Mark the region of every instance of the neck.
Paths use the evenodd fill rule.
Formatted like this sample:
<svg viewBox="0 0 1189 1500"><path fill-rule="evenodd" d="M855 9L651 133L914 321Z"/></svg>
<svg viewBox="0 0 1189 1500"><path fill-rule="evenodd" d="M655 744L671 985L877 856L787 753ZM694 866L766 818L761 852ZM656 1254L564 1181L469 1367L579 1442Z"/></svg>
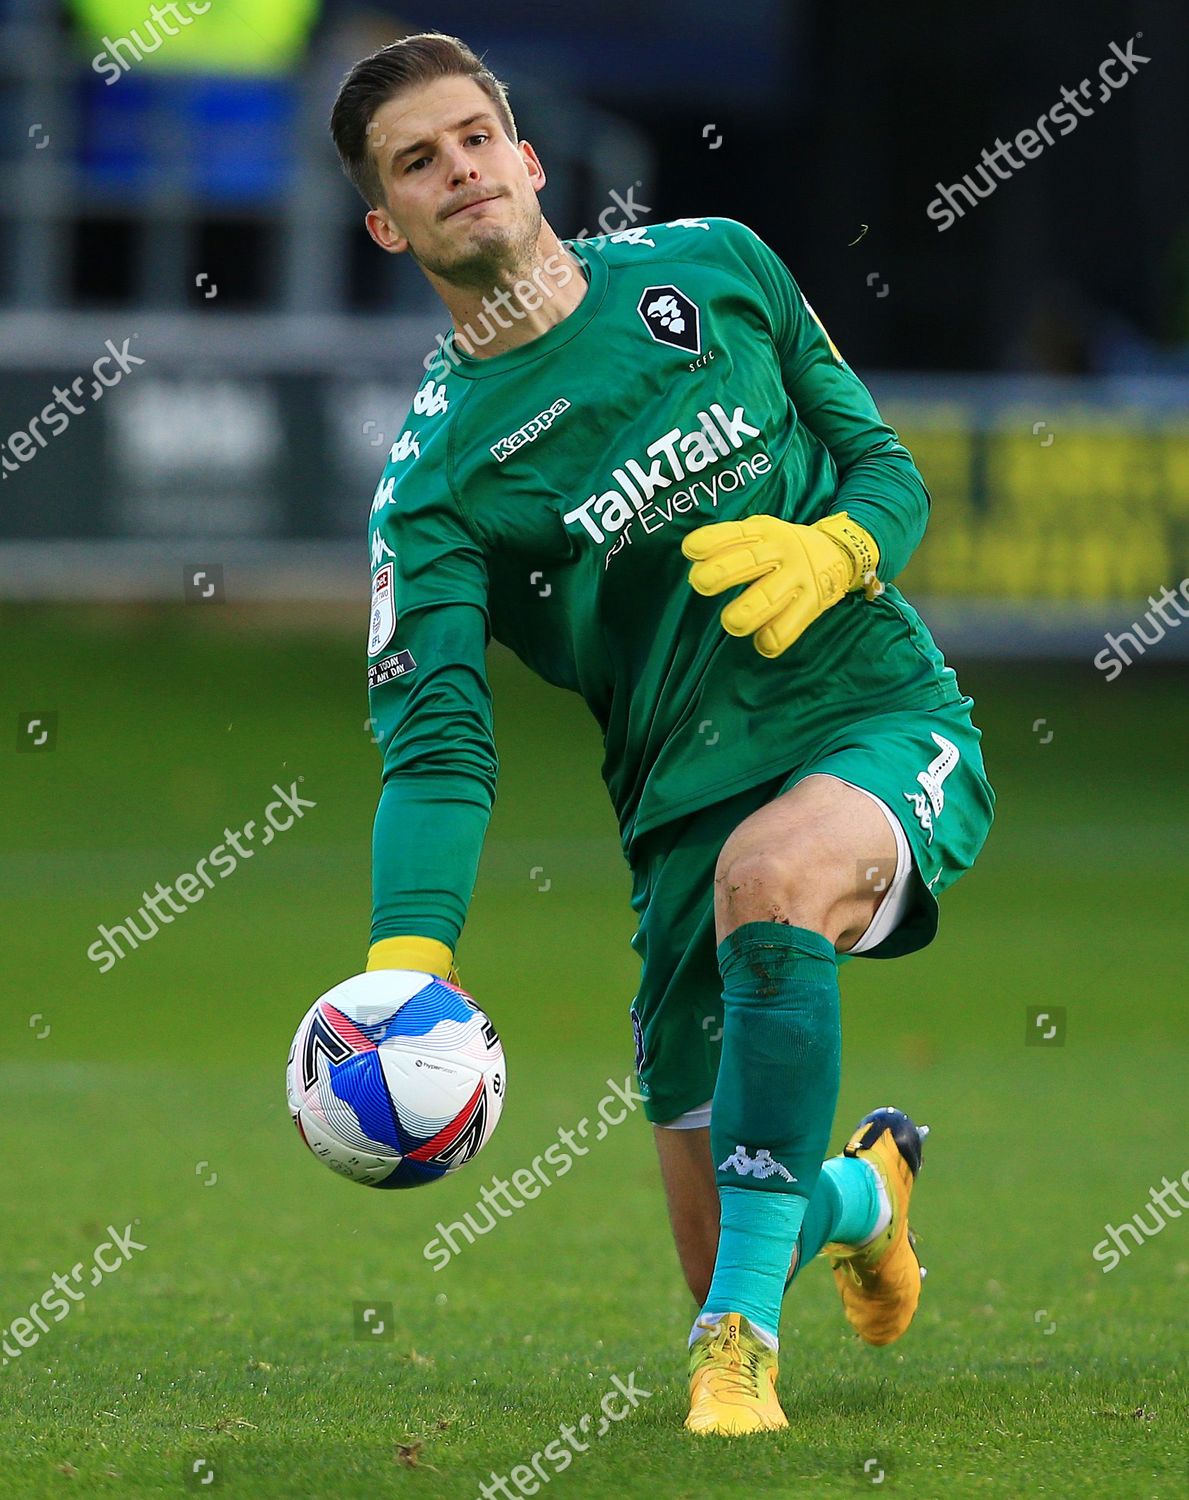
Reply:
<svg viewBox="0 0 1189 1500"><path fill-rule="evenodd" d="M532 341L568 317L581 302L588 288L579 259L563 247L553 231L544 226L532 255L523 263L500 270L491 289L481 294L472 289L439 283L438 289L453 320L456 346L464 353L480 359L493 357Z"/></svg>

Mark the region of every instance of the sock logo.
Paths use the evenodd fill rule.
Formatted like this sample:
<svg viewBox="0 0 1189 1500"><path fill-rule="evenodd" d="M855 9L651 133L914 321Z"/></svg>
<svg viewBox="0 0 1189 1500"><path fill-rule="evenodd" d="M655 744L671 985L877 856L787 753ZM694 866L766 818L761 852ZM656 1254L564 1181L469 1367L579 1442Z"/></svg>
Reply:
<svg viewBox="0 0 1189 1500"><path fill-rule="evenodd" d="M762 1148L757 1151L754 1157L750 1156L742 1145L737 1145L734 1151L719 1167L719 1171L733 1170L742 1177L750 1175L762 1180L778 1174L790 1183L798 1181L782 1164L774 1159L767 1148Z"/></svg>

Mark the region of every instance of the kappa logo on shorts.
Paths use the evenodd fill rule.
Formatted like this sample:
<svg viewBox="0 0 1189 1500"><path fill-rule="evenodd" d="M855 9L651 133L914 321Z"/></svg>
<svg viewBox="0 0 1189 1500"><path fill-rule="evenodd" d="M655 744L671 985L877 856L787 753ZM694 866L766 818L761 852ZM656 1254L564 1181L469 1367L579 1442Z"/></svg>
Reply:
<svg viewBox="0 0 1189 1500"><path fill-rule="evenodd" d="M642 1026L639 1016L633 1006L630 1011L635 1047L635 1064L637 1075L641 1082L641 1087L647 1091L647 1085L644 1084L641 1076L645 1065L645 1047Z"/></svg>
<svg viewBox="0 0 1189 1500"><path fill-rule="evenodd" d="M913 811L922 828L928 835L927 843L932 844L934 832L934 819L940 815L944 806L943 782L955 768L960 758L960 752L954 744L934 731L930 736L941 751L916 778L923 791L917 792L906 792L902 795L913 804Z"/></svg>
<svg viewBox="0 0 1189 1500"><path fill-rule="evenodd" d="M696 355L701 353L700 340L700 313L696 304L676 287L672 285L646 287L638 303L638 311L654 340Z"/></svg>
<svg viewBox="0 0 1189 1500"><path fill-rule="evenodd" d="M733 1170L742 1177L751 1175L761 1180L778 1174L791 1183L798 1181L783 1165L772 1157L769 1149L763 1148L757 1151L754 1157L750 1156L742 1145L737 1145L734 1151L719 1167L719 1171Z"/></svg>

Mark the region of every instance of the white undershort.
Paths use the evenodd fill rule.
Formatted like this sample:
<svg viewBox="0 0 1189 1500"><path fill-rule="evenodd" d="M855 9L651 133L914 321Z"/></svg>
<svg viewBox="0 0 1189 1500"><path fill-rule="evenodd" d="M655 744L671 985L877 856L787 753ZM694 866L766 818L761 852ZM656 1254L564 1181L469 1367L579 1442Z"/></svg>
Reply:
<svg viewBox="0 0 1189 1500"><path fill-rule="evenodd" d="M896 868L892 881L869 926L849 952L856 955L869 951L887 938L905 916L912 890L911 878L913 861L907 837L899 821L883 800L864 788L845 782L871 799L884 813L894 837L896 846ZM709 1127L712 1101L708 1101L670 1121L660 1122L660 1128L684 1130Z"/></svg>

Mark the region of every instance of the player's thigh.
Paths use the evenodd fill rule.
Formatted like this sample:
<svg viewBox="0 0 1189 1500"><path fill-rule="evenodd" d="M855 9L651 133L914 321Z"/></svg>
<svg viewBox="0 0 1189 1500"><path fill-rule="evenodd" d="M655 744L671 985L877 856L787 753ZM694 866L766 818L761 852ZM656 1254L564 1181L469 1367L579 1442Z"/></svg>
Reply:
<svg viewBox="0 0 1189 1500"><path fill-rule="evenodd" d="M898 875L909 882L904 891L887 889L882 902L895 903L899 914L895 925L884 931L880 919L883 903L871 921L877 941L861 943L862 956L891 957L917 950L931 942L938 925L937 897L973 865L993 822L995 797L987 779L981 751L981 734L970 718L971 699L966 698L932 709L894 711L860 720L823 747L823 751L791 777L788 790L822 774L845 782L879 802L900 828L900 848L908 854L910 867ZM875 861L854 871L860 879L888 885L887 866Z"/></svg>

